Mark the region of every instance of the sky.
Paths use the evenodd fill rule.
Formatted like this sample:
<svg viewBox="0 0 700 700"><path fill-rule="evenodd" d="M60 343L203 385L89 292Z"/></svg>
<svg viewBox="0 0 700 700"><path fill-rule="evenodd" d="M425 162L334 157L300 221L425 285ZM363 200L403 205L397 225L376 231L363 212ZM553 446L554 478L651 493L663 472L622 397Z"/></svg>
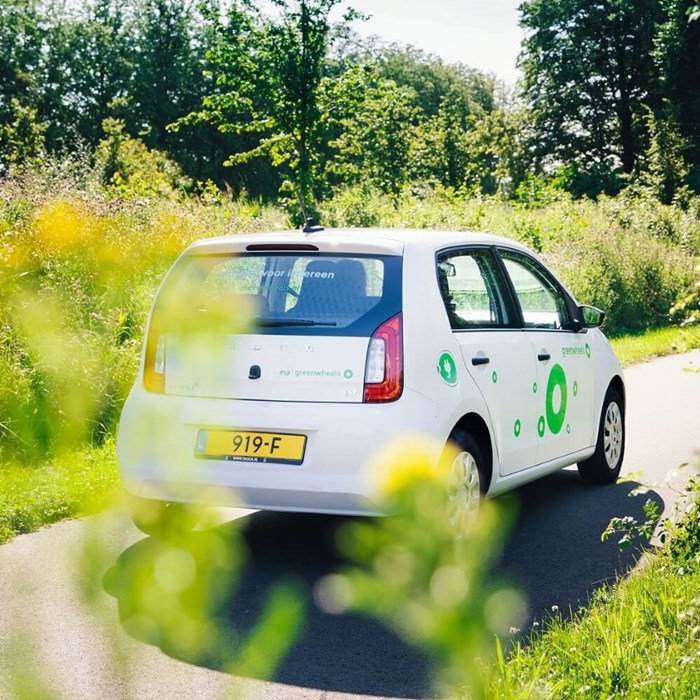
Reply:
<svg viewBox="0 0 700 700"><path fill-rule="evenodd" d="M441 57L448 63L462 62L468 66L490 73L512 84L521 76L515 65L524 31L518 25L518 6L522 0L352 0L349 5L362 13L372 15L370 21L353 23L353 28L363 35L377 35L388 41L410 44Z"/></svg>

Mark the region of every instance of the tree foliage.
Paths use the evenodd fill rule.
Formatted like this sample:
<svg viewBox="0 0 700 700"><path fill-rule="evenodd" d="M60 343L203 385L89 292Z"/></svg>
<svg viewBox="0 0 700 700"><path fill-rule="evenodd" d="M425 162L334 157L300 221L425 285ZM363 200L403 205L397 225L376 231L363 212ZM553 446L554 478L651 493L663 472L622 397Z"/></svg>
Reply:
<svg viewBox="0 0 700 700"><path fill-rule="evenodd" d="M282 191L313 209L318 201L346 185L375 188L396 197L405 189L416 185L536 201L563 189L578 197L615 193L627 185L640 186L664 202L687 200L687 193L700 191L700 26L697 3L687 0L523 0L520 9L525 35L520 62L524 74L520 99L509 97L493 77L409 47L360 38L352 29L359 16L342 0L91 0L81 3L54 0L4 0L0 4L0 176L20 167L35 168L46 155L94 149L115 142L115 124L119 124L119 137L131 150L168 156L200 190L211 180L229 192L274 198Z"/></svg>
<svg viewBox="0 0 700 700"><path fill-rule="evenodd" d="M541 162L570 163L581 173L589 173L598 180L602 172L632 174L647 143L642 115L645 108L658 109L659 97L653 63L649 58L654 46L655 27L661 17L658 0L603 0L593 3L583 0L529 0L521 5L522 23L527 32L520 61L524 74L524 88L533 112L540 145L539 154Z"/></svg>
<svg viewBox="0 0 700 700"><path fill-rule="evenodd" d="M653 58L659 72L659 81L662 95L665 101L664 112L672 111L676 129L679 137L686 142L681 154L690 167L690 182L696 190L700 190L700 22L688 20L688 16L692 16L687 0L663 0L662 4L666 20L658 27Z"/></svg>
<svg viewBox="0 0 700 700"><path fill-rule="evenodd" d="M208 55L216 89L204 97L201 108L180 120L177 124L214 123L219 131L239 137L236 150L225 163L234 166L264 155L285 177L306 203L318 192L320 151L323 140L318 95L330 41L329 14L342 0L273 0L263 7L249 0L234 1L223 16L213 8L209 15L214 27L216 40ZM353 19L349 12L344 21Z"/></svg>
<svg viewBox="0 0 700 700"><path fill-rule="evenodd" d="M332 150L327 167L329 175L334 181L352 184L367 183L386 193L398 195L408 178L413 132L419 111L414 105L414 94L409 88L398 86L393 80L383 79L372 65L360 65L346 71L340 77L324 80L322 104L329 132L337 135L328 142Z"/></svg>

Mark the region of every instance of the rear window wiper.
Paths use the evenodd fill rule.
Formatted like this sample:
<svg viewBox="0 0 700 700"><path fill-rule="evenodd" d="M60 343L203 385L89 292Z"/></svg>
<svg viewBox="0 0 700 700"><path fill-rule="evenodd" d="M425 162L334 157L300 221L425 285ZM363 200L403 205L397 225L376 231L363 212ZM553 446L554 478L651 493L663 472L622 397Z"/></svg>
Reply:
<svg viewBox="0 0 700 700"><path fill-rule="evenodd" d="M309 319L283 318L273 318L256 316L253 320L256 325L263 327L303 326L337 326L337 322L333 321L320 321Z"/></svg>

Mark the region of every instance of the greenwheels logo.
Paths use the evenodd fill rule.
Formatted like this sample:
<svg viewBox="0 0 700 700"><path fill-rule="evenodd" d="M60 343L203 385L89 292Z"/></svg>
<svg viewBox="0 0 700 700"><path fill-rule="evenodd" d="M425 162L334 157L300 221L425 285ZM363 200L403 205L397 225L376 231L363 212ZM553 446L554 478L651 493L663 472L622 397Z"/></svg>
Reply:
<svg viewBox="0 0 700 700"><path fill-rule="evenodd" d="M566 375L561 365L555 363L550 372L547 384L545 406L546 420L546 424L552 434L557 435L561 430L565 420L568 397ZM538 433L541 438L545 434L545 418L541 415L538 422ZM559 396L558 407L555 411L554 398L558 390Z"/></svg>
<svg viewBox="0 0 700 700"><path fill-rule="evenodd" d="M457 367L454 359L449 352L442 352L438 361L438 370L441 377L448 385L453 386L457 384Z"/></svg>

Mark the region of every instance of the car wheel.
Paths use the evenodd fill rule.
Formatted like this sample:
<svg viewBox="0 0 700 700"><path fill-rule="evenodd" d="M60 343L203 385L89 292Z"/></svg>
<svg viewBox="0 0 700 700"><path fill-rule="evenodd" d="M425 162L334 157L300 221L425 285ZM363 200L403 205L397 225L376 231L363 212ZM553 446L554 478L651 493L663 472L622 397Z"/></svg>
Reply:
<svg viewBox="0 0 700 700"><path fill-rule="evenodd" d="M589 459L578 464L578 469L581 476L586 482L596 484L610 484L615 482L619 475L624 455L625 441L625 427L623 403L619 392L611 386L606 393L601 414L595 452Z"/></svg>
<svg viewBox="0 0 700 700"><path fill-rule="evenodd" d="M458 451L448 468L448 516L450 524L459 532L466 527L476 519L485 488L484 471L484 464L481 451L477 443L471 435L463 431L454 432L450 439Z"/></svg>
<svg viewBox="0 0 700 700"><path fill-rule="evenodd" d="M199 518L188 504L140 498L128 494L127 501L127 509L129 516L136 527L143 533L153 537L159 538L171 535L181 535L190 532L198 522Z"/></svg>

